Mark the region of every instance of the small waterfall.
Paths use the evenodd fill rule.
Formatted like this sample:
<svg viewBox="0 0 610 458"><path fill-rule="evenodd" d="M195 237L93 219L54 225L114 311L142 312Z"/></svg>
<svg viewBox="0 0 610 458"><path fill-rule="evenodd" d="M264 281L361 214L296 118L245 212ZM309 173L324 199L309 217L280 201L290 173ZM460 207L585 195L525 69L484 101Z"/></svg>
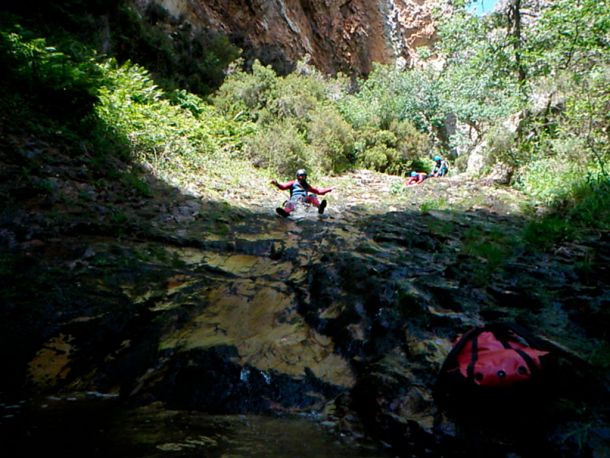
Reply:
<svg viewBox="0 0 610 458"><path fill-rule="evenodd" d="M386 32L394 55L396 68L402 69L406 67L407 63L406 59L403 56L403 52L405 48L405 43L404 36L400 19L400 10L396 4L396 0L388 0L384 7L386 15Z"/></svg>

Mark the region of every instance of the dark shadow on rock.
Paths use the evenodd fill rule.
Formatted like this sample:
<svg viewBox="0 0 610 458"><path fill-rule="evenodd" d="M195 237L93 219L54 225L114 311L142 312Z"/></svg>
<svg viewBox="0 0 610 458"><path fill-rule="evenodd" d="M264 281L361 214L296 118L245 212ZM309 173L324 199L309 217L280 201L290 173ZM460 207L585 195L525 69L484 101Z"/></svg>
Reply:
<svg viewBox="0 0 610 458"><path fill-rule="evenodd" d="M193 350L169 356L162 371L162 376L153 380L150 386L140 386L129 395L132 402L145 403L151 400L161 400L171 408L192 409L214 414L257 413L272 413L306 411L321 408L320 400L335 398L343 390L320 380L309 370L301 377L294 377L279 373L275 370L263 371L248 365L243 366L236 363L239 355L234 347L226 346L218 346L205 350Z"/></svg>

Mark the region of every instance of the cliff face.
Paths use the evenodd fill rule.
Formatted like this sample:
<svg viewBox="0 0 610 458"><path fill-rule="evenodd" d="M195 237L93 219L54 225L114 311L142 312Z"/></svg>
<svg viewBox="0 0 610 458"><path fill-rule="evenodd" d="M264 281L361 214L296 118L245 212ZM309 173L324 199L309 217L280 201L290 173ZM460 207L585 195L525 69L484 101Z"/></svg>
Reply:
<svg viewBox="0 0 610 458"><path fill-rule="evenodd" d="M415 48L432 42L435 32L430 8L437 0L197 0L133 0L142 12L154 3L162 7L175 19L191 24L194 29L218 31L228 35L232 41L244 50L244 56L248 61L257 58L266 64L272 64L279 72L289 72L297 61L304 58L323 72L332 74L341 71L348 73L365 74L370 71L373 62L390 63L406 66L413 65Z"/></svg>

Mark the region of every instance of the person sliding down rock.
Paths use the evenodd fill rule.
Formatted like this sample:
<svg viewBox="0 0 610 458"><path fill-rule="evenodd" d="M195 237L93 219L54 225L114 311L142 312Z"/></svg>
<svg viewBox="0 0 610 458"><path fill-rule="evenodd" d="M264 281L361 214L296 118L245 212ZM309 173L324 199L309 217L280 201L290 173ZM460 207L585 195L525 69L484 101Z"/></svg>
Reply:
<svg viewBox="0 0 610 458"><path fill-rule="evenodd" d="M284 208L280 207L276 208L276 212L283 217L288 217L295 208L297 204L302 203L310 204L318 208L318 213L323 214L327 204L326 200L319 201L316 195L324 195L333 190L333 188L325 188L319 189L312 186L307 182L307 173L305 169L299 169L296 173L296 179L285 183L279 183L275 179L270 182L281 190L290 190L290 198L284 204Z"/></svg>

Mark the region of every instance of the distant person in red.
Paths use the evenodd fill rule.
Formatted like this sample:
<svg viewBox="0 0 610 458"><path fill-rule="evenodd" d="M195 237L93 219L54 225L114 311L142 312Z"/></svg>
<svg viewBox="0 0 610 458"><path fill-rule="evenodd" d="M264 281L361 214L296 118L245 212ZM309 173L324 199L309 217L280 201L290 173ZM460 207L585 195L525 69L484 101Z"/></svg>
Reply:
<svg viewBox="0 0 610 458"><path fill-rule="evenodd" d="M280 207L276 208L276 212L283 217L288 217L291 212L295 209L298 203L308 203L318 208L318 213L323 214L327 204L326 200L319 201L316 195L324 195L333 190L333 188L327 188L319 189L312 186L307 182L307 172L303 168L296 171L296 179L285 183L280 183L276 180L272 180L271 183L281 190L290 190L290 198L285 203L283 208Z"/></svg>
<svg viewBox="0 0 610 458"><path fill-rule="evenodd" d="M423 182L428 176L426 173L422 172L418 172L412 171L410 175L410 178L405 182L406 186L412 186L417 185Z"/></svg>

